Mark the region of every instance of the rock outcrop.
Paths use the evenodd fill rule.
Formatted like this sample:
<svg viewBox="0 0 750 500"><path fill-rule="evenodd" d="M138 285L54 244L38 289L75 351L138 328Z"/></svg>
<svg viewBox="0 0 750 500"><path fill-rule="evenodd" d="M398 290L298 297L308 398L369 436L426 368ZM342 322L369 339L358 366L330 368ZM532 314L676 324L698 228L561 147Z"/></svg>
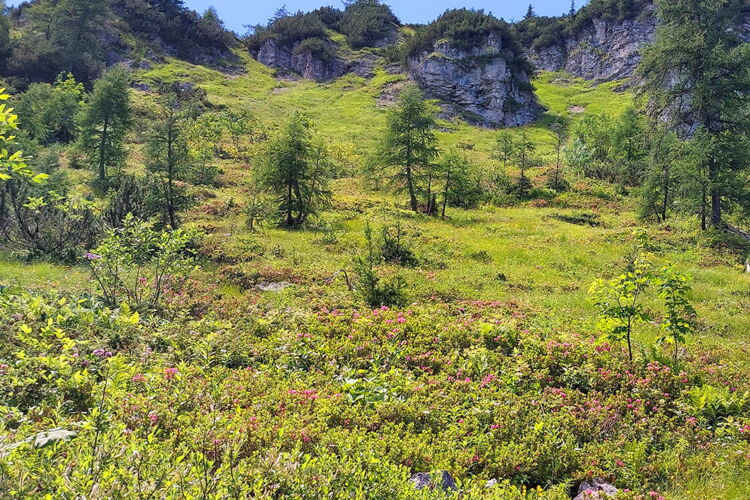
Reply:
<svg viewBox="0 0 750 500"><path fill-rule="evenodd" d="M307 79L318 81L328 81L339 77L347 72L346 64L338 57L334 56L324 59L318 57L310 50L302 49L299 42L290 48L278 43L274 40L269 40L262 45L257 55L257 60L265 65L270 67L292 71Z"/></svg>
<svg viewBox="0 0 750 500"><path fill-rule="evenodd" d="M523 59L502 44L501 38L490 34L484 43L472 49L457 48L449 41L442 40L435 43L432 52L425 52L408 60L408 68L412 77L428 96L442 101L467 120L485 126L520 126L533 121L544 111L534 95Z"/></svg>
<svg viewBox="0 0 750 500"><path fill-rule="evenodd" d="M621 20L593 19L585 26L564 39L563 43L529 50L527 56L537 70L552 71L564 70L575 76L590 80L604 82L632 77L641 59L641 49L654 40L656 29L656 20L653 14L653 6L636 18Z"/></svg>
<svg viewBox="0 0 750 500"><path fill-rule="evenodd" d="M647 5L637 17L624 20L595 18L579 29L564 38L563 42L527 50L527 58L537 70L548 71L564 71L587 80L602 82L629 78L633 76L640 61L642 49L648 44L653 42L656 35L657 21L654 5ZM750 14L746 14L737 20L734 30L743 41L750 42Z"/></svg>

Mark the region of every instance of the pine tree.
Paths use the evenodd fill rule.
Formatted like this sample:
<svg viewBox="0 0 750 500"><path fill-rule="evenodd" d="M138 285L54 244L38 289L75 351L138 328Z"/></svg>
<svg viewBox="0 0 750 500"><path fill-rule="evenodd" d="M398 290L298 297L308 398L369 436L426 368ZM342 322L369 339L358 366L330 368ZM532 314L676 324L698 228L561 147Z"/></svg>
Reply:
<svg viewBox="0 0 750 500"><path fill-rule="evenodd" d="M683 139L704 142L707 147L697 148L695 172L705 172L707 179L698 185L708 186L710 202L710 223L715 226L722 226L723 205L742 197L737 185L747 154L747 132L750 122L746 111L750 102L750 45L743 44L731 28L739 17L743 2L739 0L657 0L657 14L660 20L654 44L646 49L640 68L644 81L641 92L647 99L647 107L656 127L666 119L680 132Z"/></svg>
<svg viewBox="0 0 750 500"><path fill-rule="evenodd" d="M494 151L494 156L503 162L503 168L506 169L509 161L512 159L516 146L512 134L507 130L501 130L498 134Z"/></svg>
<svg viewBox="0 0 750 500"><path fill-rule="evenodd" d="M535 17L536 15L532 5L531 3L528 7L527 13L525 14L524 19L529 19Z"/></svg>
<svg viewBox="0 0 750 500"><path fill-rule="evenodd" d="M556 161L553 176L550 182L551 189L560 190L565 184L562 178L562 157L563 149L568 138L568 132L569 120L559 116L553 123L551 128L554 138L554 144L556 156Z"/></svg>
<svg viewBox="0 0 750 500"><path fill-rule="evenodd" d="M570 10L569 11L568 16L570 17L574 17L576 13L576 7L575 0L571 0Z"/></svg>
<svg viewBox="0 0 750 500"><path fill-rule="evenodd" d="M646 132L645 125L642 115L638 114L633 107L628 107L612 127L612 150L611 155L613 164L619 165L619 177L622 184L633 186L638 185L642 182L646 163L647 152L646 143Z"/></svg>
<svg viewBox="0 0 750 500"><path fill-rule="evenodd" d="M179 181L184 181L190 170L190 158L185 135L182 130L184 118L181 111L183 105L176 94L171 91L160 97L159 102L160 107L156 119L147 139L146 150L146 164L149 170L158 175L154 185L157 207L163 214L164 223L173 229L177 229L179 225L178 211L186 206L189 200L185 194L183 184Z"/></svg>
<svg viewBox="0 0 750 500"><path fill-rule="evenodd" d="M439 172L443 185L441 217L445 218L446 214L446 209L448 205L455 205L468 206L472 204L472 198L476 191L475 186L470 170L470 164L465 154L462 154L457 151L450 151L441 158L439 165Z"/></svg>
<svg viewBox="0 0 750 500"><path fill-rule="evenodd" d="M120 166L125 159L124 138L132 123L131 114L129 92L130 73L120 66L109 69L100 79L95 82L93 91L83 111L80 126L80 145L89 160L90 164L96 168L101 186L105 186L108 180L107 168Z"/></svg>
<svg viewBox="0 0 750 500"><path fill-rule="evenodd" d="M517 185L517 193L521 198L525 198L529 193L533 187L531 180L526 175L526 171L531 165L533 160L532 156L536 148L535 144L529 138L525 129L516 143L516 163L520 170L520 174Z"/></svg>
<svg viewBox="0 0 750 500"><path fill-rule="evenodd" d="M11 41L10 37L11 23L10 19L7 13L7 8L5 0L0 0L0 71L5 71L8 57L11 53Z"/></svg>
<svg viewBox="0 0 750 500"><path fill-rule="evenodd" d="M278 209L283 224L287 226L297 226L303 223L310 217L329 204L331 195L328 185L329 172L327 160L327 153L324 145L312 137L310 123L302 114L295 112L286 123L280 134L268 143L261 167L257 173L259 184L276 196Z"/></svg>
<svg viewBox="0 0 750 500"><path fill-rule="evenodd" d="M87 80L100 70L100 63L102 52L102 33L107 19L111 16L110 0L58 0L50 21L50 29L48 33L52 47L57 51L56 56L62 66L63 71L72 73L80 80Z"/></svg>
<svg viewBox="0 0 750 500"><path fill-rule="evenodd" d="M418 195L421 189L421 182L432 177L433 161L439 152L436 146L437 141L433 130L435 123L434 112L424 98L420 90L412 84L402 92L397 106L389 113L387 129L377 160L391 186L398 192L406 192L409 197L410 210L417 212L419 208ZM431 190L426 188L427 196L431 198ZM427 198L425 206L430 205L431 199Z"/></svg>

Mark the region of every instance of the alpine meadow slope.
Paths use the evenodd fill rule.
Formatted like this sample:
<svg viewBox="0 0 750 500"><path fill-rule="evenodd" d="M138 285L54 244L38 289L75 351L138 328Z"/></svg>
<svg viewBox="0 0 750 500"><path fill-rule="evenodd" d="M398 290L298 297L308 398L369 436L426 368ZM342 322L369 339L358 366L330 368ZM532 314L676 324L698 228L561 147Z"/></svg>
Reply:
<svg viewBox="0 0 750 500"><path fill-rule="evenodd" d="M668 499L741 499L750 497L750 272L749 116L750 50L743 26L750 10L743 0L597 0L554 19L534 15L512 24L481 11L454 8L426 25L404 25L383 2L366 0L294 14L281 7L273 19L242 37L227 31L215 11L194 13L177 0L35 0L1 11L0 36L0 254L0 498L87 498Z"/></svg>

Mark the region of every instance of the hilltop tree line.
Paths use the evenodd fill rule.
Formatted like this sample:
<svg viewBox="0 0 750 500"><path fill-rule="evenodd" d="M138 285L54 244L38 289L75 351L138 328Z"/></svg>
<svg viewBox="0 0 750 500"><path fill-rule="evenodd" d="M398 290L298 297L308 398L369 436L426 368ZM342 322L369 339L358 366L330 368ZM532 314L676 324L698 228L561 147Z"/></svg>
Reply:
<svg viewBox="0 0 750 500"><path fill-rule="evenodd" d="M292 47L297 51L310 50L320 59L332 58L333 50L327 30L332 30L344 34L350 46L354 48L373 47L386 42L395 34L399 21L388 6L376 0L355 0L346 3L344 10L328 7L323 7L308 13L297 12L292 14L284 8L279 9L266 26L253 26L251 34L246 37L245 43L252 53L257 53L264 44L272 40L283 46Z"/></svg>
<svg viewBox="0 0 750 500"><path fill-rule="evenodd" d="M215 10L211 9L200 15L185 7L182 0L33 0L8 9L4 1L0 2L0 72L21 89L31 82L51 82L61 73L70 73L79 81L87 83L100 76L105 68L133 53L162 49L176 56L191 60L200 53L211 49L228 50L235 42L235 37L225 29ZM10 36L11 26L14 33Z"/></svg>
<svg viewBox="0 0 750 500"><path fill-rule="evenodd" d="M519 42L525 47L539 49L555 45L565 47L565 39L573 35L582 29L591 25L594 19L599 19L618 22L628 19L642 18L653 15L650 9L654 2L653 0L590 0L578 10L575 0L573 0L568 11L562 15L553 17L537 15L531 3L522 20L513 25L514 32Z"/></svg>

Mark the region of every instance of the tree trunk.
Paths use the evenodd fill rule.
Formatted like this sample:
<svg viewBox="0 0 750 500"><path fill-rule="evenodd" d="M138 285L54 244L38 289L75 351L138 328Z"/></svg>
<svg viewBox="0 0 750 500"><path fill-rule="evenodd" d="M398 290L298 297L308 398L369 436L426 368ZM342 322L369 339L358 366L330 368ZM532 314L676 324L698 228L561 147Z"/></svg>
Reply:
<svg viewBox="0 0 750 500"><path fill-rule="evenodd" d="M664 172L663 192L662 213L662 221L666 222L667 216L668 204L670 185L669 167L665 167Z"/></svg>
<svg viewBox="0 0 750 500"><path fill-rule="evenodd" d="M301 224L306 218L306 212L299 184L296 180L294 184L295 195L297 200L297 208L298 212L295 224Z"/></svg>
<svg viewBox="0 0 750 500"><path fill-rule="evenodd" d="M287 220L287 225L290 226L293 224L292 211L292 183L288 181L287 190L287 200L286 204Z"/></svg>
<svg viewBox="0 0 750 500"><path fill-rule="evenodd" d="M706 196L707 198L706 187L704 183L701 187L701 210L700 214L701 218L701 230L705 231L707 228L707 207Z"/></svg>
<svg viewBox="0 0 750 500"><path fill-rule="evenodd" d="M632 328L632 318L628 318L627 333L627 341L629 360L631 363L633 360L633 355L631 338Z"/></svg>
<svg viewBox="0 0 750 500"><path fill-rule="evenodd" d="M109 117L107 115L104 120L103 129L99 149L99 180L103 187L106 181L106 153L105 155L106 147L106 143L108 132L109 121Z"/></svg>
<svg viewBox="0 0 750 500"><path fill-rule="evenodd" d="M426 213L431 216L433 212L432 207L432 195L431 188L432 180L432 176L430 175L428 179L426 198Z"/></svg>
<svg viewBox="0 0 750 500"><path fill-rule="evenodd" d="M449 191L449 183L450 179L449 175L446 179L442 209L441 217L445 219L446 213L447 202Z"/></svg>
<svg viewBox="0 0 750 500"><path fill-rule="evenodd" d="M711 191L711 225L719 227L722 223L721 196L718 187L713 187Z"/></svg>
<svg viewBox="0 0 750 500"><path fill-rule="evenodd" d="M418 203L415 192L415 188L413 178L411 166L407 165L406 169L407 187L409 193L410 201L410 207L413 212L418 212Z"/></svg>

